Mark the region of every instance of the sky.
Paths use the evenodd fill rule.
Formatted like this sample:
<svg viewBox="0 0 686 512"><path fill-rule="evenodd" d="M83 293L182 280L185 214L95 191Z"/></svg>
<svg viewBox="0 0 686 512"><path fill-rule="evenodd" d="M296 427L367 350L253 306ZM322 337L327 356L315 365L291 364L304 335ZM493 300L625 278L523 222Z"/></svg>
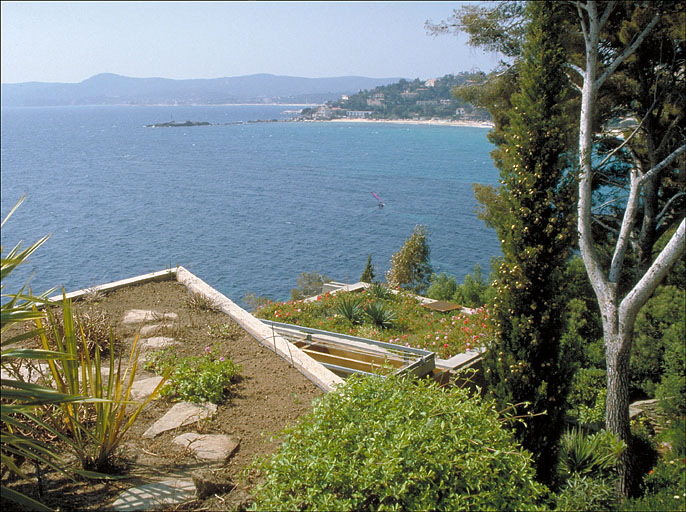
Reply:
<svg viewBox="0 0 686 512"><path fill-rule="evenodd" d="M428 36L424 24L427 19L435 23L448 18L463 2L72 2L52 2L1 1L1 83L38 82L79 82L99 73L114 73L131 77L159 77L176 79L232 77L261 73L315 78L353 75L380 78L395 77L426 79L464 71L482 70L488 72L497 65L497 57L469 47L463 35Z"/></svg>

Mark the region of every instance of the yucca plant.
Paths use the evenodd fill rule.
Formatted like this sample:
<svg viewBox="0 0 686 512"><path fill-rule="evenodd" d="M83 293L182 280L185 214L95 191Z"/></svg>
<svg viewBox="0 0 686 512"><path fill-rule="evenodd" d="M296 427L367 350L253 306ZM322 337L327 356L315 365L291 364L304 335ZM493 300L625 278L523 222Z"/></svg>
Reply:
<svg viewBox="0 0 686 512"><path fill-rule="evenodd" d="M29 479L21 468L23 462L33 463L37 468L42 464L54 470L73 476L51 445L41 440L41 435L46 432L66 442L70 441L35 414L38 407L78 402L86 399L75 394L62 392L24 380L19 373L12 373L20 361L49 360L56 357L71 357L66 354L48 350L36 350L20 348L15 345L40 333L36 330L11 334L12 327L22 323L36 320L42 315L34 305L46 302L50 291L36 297L30 292L25 293L28 282L15 294L1 294L4 301L0 307L1 354L0 365L8 373L2 380L1 423L1 458L3 469L21 478ZM19 242L6 256L1 257L0 290L4 291L6 278L50 237L46 235L23 251ZM51 510L39 502L2 484L2 497L30 509L39 510ZM7 215L0 226L3 226L23 201L23 196ZM84 476L89 473L76 471ZM4 253L4 247L0 247L0 253Z"/></svg>
<svg viewBox="0 0 686 512"><path fill-rule="evenodd" d="M138 366L138 335L134 341L126 368L122 370L122 355L116 356L116 372L114 350L109 350L109 374L103 378L100 347L96 345L93 358L89 354L87 338L81 323L73 312L71 300L64 298L61 306L64 321L60 327L52 313L48 310L48 322L59 356L49 361L50 375L58 391L67 394L80 394L97 399L91 403L71 402L60 404L57 417L64 434L72 439L72 446L84 469L99 471L106 470L123 437L146 405L156 397L168 378L168 373L144 402L136 403L131 401L131 392ZM41 319L37 317L36 322L44 349L52 350ZM133 410L127 410L128 405L134 405ZM63 335L58 328L63 327ZM111 334L110 344L114 342Z"/></svg>
<svg viewBox="0 0 686 512"><path fill-rule="evenodd" d="M364 316L364 312L358 299L354 297L343 295L340 299L335 309L336 313L346 318L354 324L361 324Z"/></svg>
<svg viewBox="0 0 686 512"><path fill-rule="evenodd" d="M368 295L375 297L382 300L389 300L394 298L394 294L391 289L379 282L373 282L367 289Z"/></svg>
<svg viewBox="0 0 686 512"><path fill-rule="evenodd" d="M389 308L381 301L376 301L366 305L365 311L367 315L375 325L381 328L392 328L397 318L397 316L394 311Z"/></svg>
<svg viewBox="0 0 686 512"><path fill-rule="evenodd" d="M582 476L587 475L593 477L604 477L609 476L613 469L617 466L620 456L627 446L613 434L604 430L588 435L578 428L573 428L563 434L560 444L560 451L558 465L558 471L561 477L565 479L577 474Z"/></svg>

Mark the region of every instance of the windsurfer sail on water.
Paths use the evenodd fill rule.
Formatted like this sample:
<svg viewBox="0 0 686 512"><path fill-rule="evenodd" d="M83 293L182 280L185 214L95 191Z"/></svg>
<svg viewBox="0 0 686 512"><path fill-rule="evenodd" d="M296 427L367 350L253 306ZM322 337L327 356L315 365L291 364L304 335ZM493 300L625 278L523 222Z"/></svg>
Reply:
<svg viewBox="0 0 686 512"><path fill-rule="evenodd" d="M385 206L385 205L381 199L376 193L372 192L372 194L378 201L378 207L381 208Z"/></svg>

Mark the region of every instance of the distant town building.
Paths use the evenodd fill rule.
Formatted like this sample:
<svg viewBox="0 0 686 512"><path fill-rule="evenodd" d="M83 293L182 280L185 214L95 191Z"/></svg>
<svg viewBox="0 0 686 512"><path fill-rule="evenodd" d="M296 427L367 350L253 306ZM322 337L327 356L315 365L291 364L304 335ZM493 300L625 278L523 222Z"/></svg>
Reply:
<svg viewBox="0 0 686 512"><path fill-rule="evenodd" d="M342 95L341 98L342 101L345 101L349 100L349 96L347 95Z"/></svg>
<svg viewBox="0 0 686 512"><path fill-rule="evenodd" d="M417 100L416 103L418 105L434 105L438 104L438 101L436 100Z"/></svg>
<svg viewBox="0 0 686 512"><path fill-rule="evenodd" d="M462 107L457 107L456 110L455 115L458 116L463 116L466 114L466 110Z"/></svg>
<svg viewBox="0 0 686 512"><path fill-rule="evenodd" d="M373 112L371 111L346 111L346 116L349 118L366 118L370 116Z"/></svg>
<svg viewBox="0 0 686 512"><path fill-rule="evenodd" d="M448 105L450 104L452 100L450 99L441 99L440 102L443 105Z"/></svg>
<svg viewBox="0 0 686 512"><path fill-rule="evenodd" d="M424 84L427 87L435 87L436 83L439 80L436 78L433 78L426 80Z"/></svg>
<svg viewBox="0 0 686 512"><path fill-rule="evenodd" d="M418 93L413 91L405 91L401 93L401 97L406 98L412 98L418 96Z"/></svg>
<svg viewBox="0 0 686 512"><path fill-rule="evenodd" d="M317 109L316 113L314 114L314 118L317 119L321 119L330 118L332 113L332 112L331 108L327 105L320 105Z"/></svg>

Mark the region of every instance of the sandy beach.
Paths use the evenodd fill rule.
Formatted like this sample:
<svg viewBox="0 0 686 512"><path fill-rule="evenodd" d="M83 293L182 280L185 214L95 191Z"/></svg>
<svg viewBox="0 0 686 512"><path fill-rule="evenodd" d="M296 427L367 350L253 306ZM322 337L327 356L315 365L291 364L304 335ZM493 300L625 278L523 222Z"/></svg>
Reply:
<svg viewBox="0 0 686 512"><path fill-rule="evenodd" d="M414 120L408 119L388 120L384 119L380 120L374 119L356 119L344 118L342 119L320 120L307 122L326 122L349 123L376 123L397 124L420 125L458 126L464 127L493 128L494 126L493 122L452 120Z"/></svg>

